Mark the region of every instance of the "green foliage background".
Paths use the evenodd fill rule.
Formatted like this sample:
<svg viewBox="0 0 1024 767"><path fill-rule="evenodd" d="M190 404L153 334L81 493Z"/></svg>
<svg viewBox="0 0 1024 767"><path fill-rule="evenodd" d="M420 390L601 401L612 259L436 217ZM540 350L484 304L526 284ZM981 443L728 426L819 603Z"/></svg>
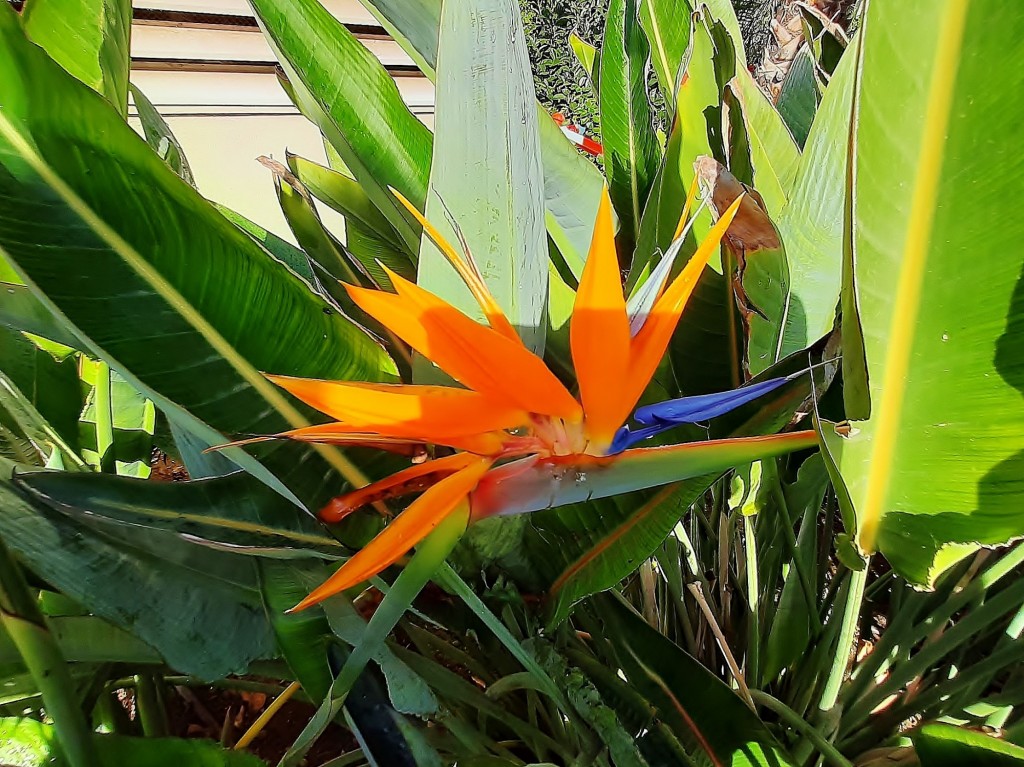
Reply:
<svg viewBox="0 0 1024 767"><path fill-rule="evenodd" d="M522 16L526 40L533 69L537 98L550 112L561 111L569 121L584 126L588 132L599 133L600 127L597 102L588 75L574 55L569 44L569 37L573 32L590 44L600 48L603 38L605 18L609 0L521 0Z"/></svg>

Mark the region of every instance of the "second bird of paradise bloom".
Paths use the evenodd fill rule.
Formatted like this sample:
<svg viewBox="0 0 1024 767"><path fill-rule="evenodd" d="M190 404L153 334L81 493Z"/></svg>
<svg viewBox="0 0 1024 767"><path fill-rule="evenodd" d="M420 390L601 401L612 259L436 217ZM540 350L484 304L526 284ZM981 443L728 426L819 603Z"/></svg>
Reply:
<svg viewBox="0 0 1024 767"><path fill-rule="evenodd" d="M524 345L485 284L471 257L463 258L416 209L396 193L462 277L483 310L487 325L481 324L438 297L389 270L395 293L345 285L352 302L459 383L462 387L328 381L268 375L275 384L337 421L289 431L275 436L311 442L371 445L396 451L426 444L456 451L412 466L334 500L321 513L321 519L330 523L365 505L423 490L420 496L293 610L300 610L363 582L399 560L455 510L467 504L471 494L497 463L507 478L510 459L519 459L525 469L533 460L564 456L566 465L585 468L616 461L622 449L638 439L630 439L625 424L655 372L700 274L738 211L740 197L724 212L676 278L663 283L642 324L628 314L616 253L611 206L606 190L599 206L592 243L575 299L570 328L570 349L579 389L578 398ZM735 408L768 390L765 386L710 396L709 408L688 408L686 418L672 420L671 411L637 436L641 438L685 420L696 421ZM696 195L696 183L688 196L678 236ZM771 389L789 379L773 379ZM471 522L481 516L470 509Z"/></svg>

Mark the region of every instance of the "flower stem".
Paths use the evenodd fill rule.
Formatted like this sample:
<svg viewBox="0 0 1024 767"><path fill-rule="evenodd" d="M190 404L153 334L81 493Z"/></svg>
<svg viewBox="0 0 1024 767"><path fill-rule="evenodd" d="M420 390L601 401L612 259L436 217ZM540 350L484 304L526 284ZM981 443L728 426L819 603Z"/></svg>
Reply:
<svg viewBox="0 0 1024 767"><path fill-rule="evenodd" d="M825 712L830 711L836 704L841 686L844 680L856 636L856 630L868 572L868 566L866 562L862 570L852 572L843 614L839 639L834 658L819 706L820 711Z"/></svg>

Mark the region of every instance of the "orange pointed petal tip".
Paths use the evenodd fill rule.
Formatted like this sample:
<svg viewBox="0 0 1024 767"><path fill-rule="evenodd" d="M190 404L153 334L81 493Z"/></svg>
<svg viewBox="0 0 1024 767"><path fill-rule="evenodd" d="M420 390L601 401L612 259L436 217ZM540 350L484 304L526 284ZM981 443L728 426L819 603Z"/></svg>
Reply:
<svg viewBox="0 0 1024 767"><path fill-rule="evenodd" d="M620 414L623 388L629 375L630 329L614 238L612 211L608 190L604 186L597 216L591 246L576 295L570 327L570 345L584 412L586 433L591 442L601 445L609 444L622 421Z"/></svg>
<svg viewBox="0 0 1024 767"><path fill-rule="evenodd" d="M470 493L490 467L492 461L485 458L475 458L468 465L438 482L427 490L368 544L347 561L328 579L288 612L295 612L305 609L371 578L398 560L432 531L453 511L466 501Z"/></svg>
<svg viewBox="0 0 1024 767"><path fill-rule="evenodd" d="M643 327L633 340L630 361L631 377L622 401L620 410L623 423L631 412L653 376L663 356L685 306L710 258L716 250L735 216L744 197L740 195L720 217L681 272L656 301Z"/></svg>
<svg viewBox="0 0 1024 767"><path fill-rule="evenodd" d="M389 271L398 295L354 286L346 286L349 295L360 308L386 326L404 341L462 384L494 401L513 409L576 420L581 416L580 406L540 358L525 348L518 339L513 340L475 321L433 294Z"/></svg>
<svg viewBox="0 0 1024 767"><path fill-rule="evenodd" d="M700 178L699 174L695 174L690 186L680 218L675 232L673 236L673 241L680 237L685 229L695 200L699 190L700 182Z"/></svg>
<svg viewBox="0 0 1024 767"><path fill-rule="evenodd" d="M519 341L519 336L490 292L469 253L463 258L446 239L419 211L415 206L396 189L389 187L390 191L420 224L429 238L456 270L479 304L493 329L512 340Z"/></svg>
<svg viewBox="0 0 1024 767"><path fill-rule="evenodd" d="M529 421L527 414L523 409L503 404L503 401L470 390L451 387L333 381L267 375L268 379L308 405L344 423L354 430L445 444L445 439L517 427Z"/></svg>

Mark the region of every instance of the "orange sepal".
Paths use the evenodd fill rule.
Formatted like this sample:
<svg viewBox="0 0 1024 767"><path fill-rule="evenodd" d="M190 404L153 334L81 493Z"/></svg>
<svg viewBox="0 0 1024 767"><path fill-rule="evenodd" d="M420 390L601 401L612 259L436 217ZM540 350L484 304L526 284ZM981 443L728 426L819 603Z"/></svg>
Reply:
<svg viewBox="0 0 1024 767"><path fill-rule="evenodd" d="M222 447L238 446L280 438L313 443L335 444L343 446L376 448L407 455L422 454L422 445L429 444L442 445L474 454L492 456L504 452L506 443L515 439L502 430L463 435L441 435L433 434L398 436L387 433L373 432L344 423L330 422L287 431L278 434L258 437L231 443Z"/></svg>
<svg viewBox="0 0 1024 767"><path fill-rule="evenodd" d="M425 233L456 270L479 304L493 329L512 340L519 341L518 335L489 290L471 260L471 255L467 253L465 260L443 236L400 192L391 188L392 193L422 226Z"/></svg>
<svg viewBox="0 0 1024 767"><path fill-rule="evenodd" d="M326 523L336 523L355 510L374 503L425 489L423 482L427 482L428 486L474 463L478 457L464 453L458 453L449 456L412 465L387 477L333 499L319 512L319 518Z"/></svg>
<svg viewBox="0 0 1024 767"><path fill-rule="evenodd" d="M685 306L697 283L708 261L715 252L734 217L743 198L742 194L725 212L715 224L681 272L655 303L641 330L633 340L630 364L630 376L620 408L623 420L632 411L654 374L663 356Z"/></svg>
<svg viewBox="0 0 1024 767"><path fill-rule="evenodd" d="M620 405L626 380L629 375L630 331L615 245L610 199L606 186L602 194L589 253L576 296L570 327L571 351L585 417L585 427L588 438L599 446L609 444L623 419Z"/></svg>
<svg viewBox="0 0 1024 767"><path fill-rule="evenodd" d="M674 241L680 237L685 229L695 200L700 187L700 178L699 174L695 174L687 195L683 209L675 232L672 239Z"/></svg>
<svg viewBox="0 0 1024 767"><path fill-rule="evenodd" d="M474 391L452 387L329 381L268 375L267 378L308 405L358 430L441 443L447 438L517 427L528 422L526 411Z"/></svg>
<svg viewBox="0 0 1024 767"><path fill-rule="evenodd" d="M295 612L316 604L331 596L361 583L380 572L395 562L421 541L464 501L491 465L492 460L477 457L471 464L440 481L426 491L369 543L346 562L328 579L288 612Z"/></svg>
<svg viewBox="0 0 1024 767"><path fill-rule="evenodd" d="M530 412L578 420L581 414L580 406L568 391L539 358L521 344L473 320L440 298L389 271L398 295L346 285L350 297L364 311L388 327L403 340L461 383L493 399Z"/></svg>

